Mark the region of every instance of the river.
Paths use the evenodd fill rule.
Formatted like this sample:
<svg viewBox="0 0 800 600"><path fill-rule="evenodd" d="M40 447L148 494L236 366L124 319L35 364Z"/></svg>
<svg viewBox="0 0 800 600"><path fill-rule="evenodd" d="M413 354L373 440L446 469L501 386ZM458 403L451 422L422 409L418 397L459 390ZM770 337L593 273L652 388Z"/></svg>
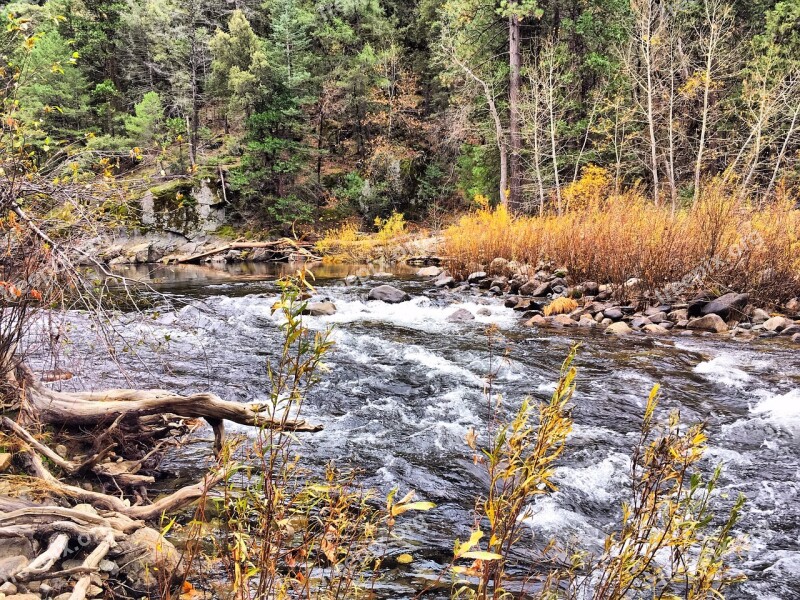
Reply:
<svg viewBox="0 0 800 600"><path fill-rule="evenodd" d="M649 390L657 382L662 385L661 415L678 408L685 423L707 421L710 441L705 467L724 463L719 502L725 507L741 491L748 499L739 529L749 542L739 564L750 580L730 593L729 598L800 599L800 352L777 339L743 342L710 336L616 337L581 329L539 330L520 328L519 316L495 298L442 293L407 269L396 271L389 282L409 292L413 300L396 305L365 301L368 289L388 280L374 277L364 266L322 266L315 271L317 296L331 298L339 309L334 316L306 318L311 329L332 327L335 346L326 359L329 369L306 403L303 417L326 426L323 432L303 436L305 457L318 469L328 461L362 468L364 483L384 494L394 487L417 490L420 498L437 503L436 509L401 521L399 532L415 561L396 572L386 597L406 598L452 551L454 537L469 535L470 509L482 485L463 439L471 426L480 431L487 417L484 383L491 364L485 326L496 325L509 358L501 362L494 388L511 404L528 395L542 400L550 396L560 365L574 341L582 344L576 362L579 371L573 411L575 427L555 478L559 491L536 502L523 546L534 547L551 538L596 549L619 515L629 464L629 456ZM68 314L67 340L59 365L76 372L72 380L58 384L69 390L124 386L171 388L181 392L212 391L230 400L251 401L265 397L265 361L274 356L280 332L270 309L278 293L274 278L290 269L287 265L241 265L229 268L141 266L128 268L124 274L144 278L172 303L157 299L146 320L123 314L112 318L129 345L113 361L81 311ZM179 477L196 478L207 444L171 455L163 467ZM465 324L449 324L445 318L458 306L475 312L485 306L492 313ZM360 272L364 279L357 285L344 285L344 275ZM246 429L232 426L227 429L245 433Z"/></svg>

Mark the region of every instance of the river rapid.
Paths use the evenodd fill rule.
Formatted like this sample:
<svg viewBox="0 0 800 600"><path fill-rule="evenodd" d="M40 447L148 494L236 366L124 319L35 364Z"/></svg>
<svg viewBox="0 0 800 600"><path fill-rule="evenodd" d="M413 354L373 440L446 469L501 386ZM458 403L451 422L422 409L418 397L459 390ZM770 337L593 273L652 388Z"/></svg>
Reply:
<svg viewBox="0 0 800 600"><path fill-rule="evenodd" d="M303 435L303 452L312 467L320 470L329 461L361 469L365 485L385 494L393 487L418 490L418 498L436 502L436 509L400 521L398 534L405 540L396 550L413 554L416 560L389 576L384 598L405 598L432 578L451 554L454 538L468 536L474 499L484 487L464 440L469 429L484 430L488 413L484 389L488 371L499 368L493 386L511 406L527 395L546 400L554 389L559 367L572 344L579 341L577 391L573 399L575 426L555 477L559 491L536 502L521 547L533 549L551 539L596 550L619 517L631 455L647 394L656 382L662 385L661 417L678 408L685 424L706 420L710 442L705 467L724 464L719 501L724 508L742 491L748 499L739 529L748 538L739 566L750 580L730 593L729 598L800 599L800 352L778 339L744 342L713 336L615 337L580 328L535 330L521 327L519 316L495 298L441 291L407 271L395 271L392 279L377 278L364 267L324 266L316 269L316 296L333 300L338 311L330 317L306 317L308 326L318 331L332 326L335 345L325 361L329 368L306 402L303 417L325 425L324 432ZM124 313L112 316L116 328L127 340L113 361L83 312L68 313L64 347L58 363L47 362L43 367L64 367L76 373L72 380L55 384L65 389L94 389L125 386L166 388L186 393L210 390L231 401L255 401L266 396L265 361L275 357L281 333L270 308L277 296L275 278L292 267L259 264L223 268L143 266L129 268L123 274L145 279L171 302L155 297L147 319ZM208 443L198 443L169 456L163 467L177 478L195 478L207 462ZM413 300L395 305L365 301L370 287L388 282L409 292ZM474 313L485 307L492 313L463 324L448 323L447 316L460 306ZM492 358L485 330L489 324L497 326L499 342ZM358 273L364 278L357 285L344 285L345 275ZM229 425L227 430L252 435L246 428ZM499 361L497 350L508 351L508 358Z"/></svg>

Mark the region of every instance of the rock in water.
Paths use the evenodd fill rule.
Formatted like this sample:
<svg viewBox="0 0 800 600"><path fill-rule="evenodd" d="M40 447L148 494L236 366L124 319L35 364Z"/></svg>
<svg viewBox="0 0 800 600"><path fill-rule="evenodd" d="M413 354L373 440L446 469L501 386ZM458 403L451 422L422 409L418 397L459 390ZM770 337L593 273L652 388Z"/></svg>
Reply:
<svg viewBox="0 0 800 600"><path fill-rule="evenodd" d="M447 317L447 321L453 323L461 323L471 321L475 319L475 316L468 310L463 308L459 308Z"/></svg>
<svg viewBox="0 0 800 600"><path fill-rule="evenodd" d="M429 266L419 269L417 272L417 276L422 277L435 277L439 276L442 272L441 268L437 266Z"/></svg>
<svg viewBox="0 0 800 600"><path fill-rule="evenodd" d="M769 319L763 323L763 328L768 331L778 332L783 330L788 326L792 325L792 321L784 317L780 316L776 316Z"/></svg>
<svg viewBox="0 0 800 600"><path fill-rule="evenodd" d="M603 313L604 317L617 321L623 318L623 314L622 310L616 307L612 307L604 310Z"/></svg>
<svg viewBox="0 0 800 600"><path fill-rule="evenodd" d="M335 314L337 310L335 304L329 301L324 301L320 302L311 302L307 304L303 314L314 316L329 316Z"/></svg>
<svg viewBox="0 0 800 600"><path fill-rule="evenodd" d="M374 288L368 293L368 300L377 300L392 304L395 303L399 303L410 300L410 296L405 292L390 285L382 285Z"/></svg>
<svg viewBox="0 0 800 600"><path fill-rule="evenodd" d="M611 324L605 329L605 334L619 335L626 335L631 333L632 329L628 325L628 324L622 321L618 321Z"/></svg>
<svg viewBox="0 0 800 600"><path fill-rule="evenodd" d="M456 283L454 278L443 273L434 281L434 285L439 288L446 287L450 288L455 286Z"/></svg>
<svg viewBox="0 0 800 600"><path fill-rule="evenodd" d="M691 320L687 325L688 329L711 331L717 333L723 333L728 331L728 327L724 320L717 314L709 314L702 317Z"/></svg>
<svg viewBox="0 0 800 600"><path fill-rule="evenodd" d="M470 274L467 278L467 283L476 283L486 278L488 274L484 271L478 271Z"/></svg>
<svg viewBox="0 0 800 600"><path fill-rule="evenodd" d="M719 315L723 320L728 320L732 318L738 319L744 316L743 311L749 300L749 294L737 294L732 292L724 295L708 303L700 309L701 315L715 314Z"/></svg>

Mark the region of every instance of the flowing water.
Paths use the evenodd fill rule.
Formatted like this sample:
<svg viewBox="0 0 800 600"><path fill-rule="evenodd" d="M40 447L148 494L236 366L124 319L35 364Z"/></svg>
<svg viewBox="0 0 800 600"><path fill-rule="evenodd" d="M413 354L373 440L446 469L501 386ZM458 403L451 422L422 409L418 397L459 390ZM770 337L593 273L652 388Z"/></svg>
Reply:
<svg viewBox="0 0 800 600"><path fill-rule="evenodd" d="M729 598L800 599L800 358L796 348L778 340L739 342L726 339L681 336L616 338L585 330L533 330L520 327L519 317L495 298L441 292L407 272L396 272L389 282L410 292L412 301L396 305L365 301L369 288L387 282L358 267L322 267L316 271L318 296L332 299L339 310L331 317L306 318L311 329L333 328L335 346L326 359L329 369L306 403L303 417L326 426L322 433L303 435L304 453L317 469L329 461L361 468L365 484L385 493L393 487L418 490L419 498L434 501L438 508L400 521L401 551L414 554L415 562L397 569L386 598L406 598L450 556L454 537L469 535L472 502L484 485L463 439L471 426L480 432L489 414L484 393L487 372L500 368L493 386L511 404L527 395L545 400L553 390L559 367L574 341L583 343L576 362L579 372L573 412L575 427L555 478L560 491L536 502L522 547L535 548L550 538L596 550L620 513L631 451L647 395L654 383L662 384L662 413L678 408L685 423L707 421L710 441L705 467L724 464L719 505L728 506L740 491L748 498L740 529L749 540L740 565L750 579ZM125 274L143 277L173 301L175 308L155 307L145 321L126 315L114 319L135 352L121 352L113 362L81 313L70 314L66 363L77 375L64 388L95 388L132 385L168 388L183 392L210 390L229 400L252 401L265 398L265 360L274 358L281 333L270 309L278 293L274 280L287 266L246 265L227 270L195 267L140 267ZM180 477L196 477L208 444L198 446L170 457L165 466ZM491 312L465 324L449 324L445 318L457 307ZM496 324L506 359L490 354L485 328ZM362 270L363 281L357 285L344 285L344 275ZM229 430L246 433L246 428L230 426Z"/></svg>

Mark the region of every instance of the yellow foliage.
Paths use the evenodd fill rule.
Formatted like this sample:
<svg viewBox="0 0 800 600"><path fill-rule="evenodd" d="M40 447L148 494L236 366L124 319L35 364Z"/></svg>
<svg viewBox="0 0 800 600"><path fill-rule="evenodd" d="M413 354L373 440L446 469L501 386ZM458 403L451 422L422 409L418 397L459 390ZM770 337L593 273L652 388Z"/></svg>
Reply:
<svg viewBox="0 0 800 600"><path fill-rule="evenodd" d="M641 278L645 285L658 292L669 282L678 282L698 271L721 289L748 290L753 297L761 296L772 301L793 298L800 290L800 212L797 208L797 197L779 188L779 201L764 207L756 207L716 182L705 185L697 203L672 212L670 207L657 207L637 189L614 195L602 170L588 167L572 190L570 209L561 215L513 216L504 208L479 208L460 218L456 224L445 230L444 254L449 258L448 269L464 277L478 265L485 267L497 256L533 266L542 261L565 267L576 281L591 280L620 286L631 277Z"/></svg>
<svg viewBox="0 0 800 600"><path fill-rule="evenodd" d="M544 309L545 316L548 316L568 313L578 308L578 304L573 298L561 297L554 300L547 306Z"/></svg>
<svg viewBox="0 0 800 600"><path fill-rule="evenodd" d="M611 176L606 169L591 164L583 167L579 179L563 187L562 194L567 211L599 206L603 198L607 196L609 185L611 181Z"/></svg>

